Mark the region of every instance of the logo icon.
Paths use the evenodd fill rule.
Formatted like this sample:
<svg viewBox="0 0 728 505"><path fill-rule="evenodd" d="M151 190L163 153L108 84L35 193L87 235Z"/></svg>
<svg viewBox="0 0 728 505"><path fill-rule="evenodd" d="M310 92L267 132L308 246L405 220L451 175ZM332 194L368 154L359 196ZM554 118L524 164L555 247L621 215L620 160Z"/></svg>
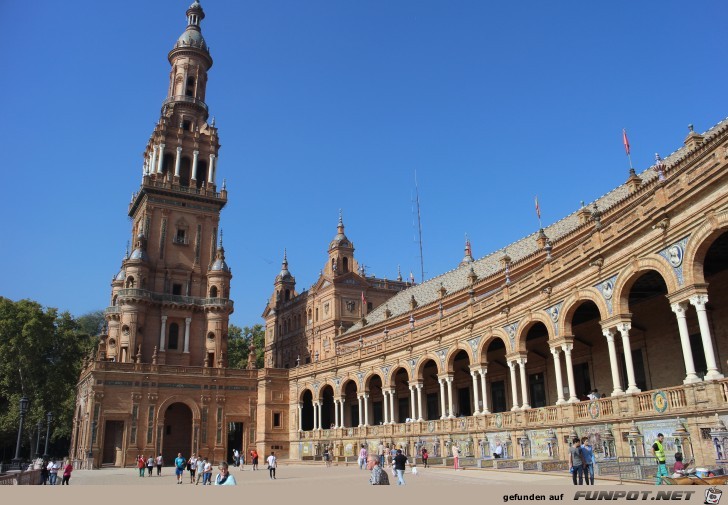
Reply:
<svg viewBox="0 0 728 505"><path fill-rule="evenodd" d="M716 487L712 487L705 490L705 505L718 505L722 495L722 491Z"/></svg>

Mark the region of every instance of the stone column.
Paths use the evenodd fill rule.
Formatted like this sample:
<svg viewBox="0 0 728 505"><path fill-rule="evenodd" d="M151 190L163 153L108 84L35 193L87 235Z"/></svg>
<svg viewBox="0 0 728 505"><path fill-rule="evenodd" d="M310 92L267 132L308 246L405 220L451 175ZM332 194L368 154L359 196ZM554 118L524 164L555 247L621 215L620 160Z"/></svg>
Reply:
<svg viewBox="0 0 728 505"><path fill-rule="evenodd" d="M710 329L705 306L708 301L708 294L701 294L690 297L690 302L695 308L697 313L702 342L705 354L707 369L707 373L704 380L716 380L725 377L719 371L717 366Z"/></svg>
<svg viewBox="0 0 728 505"><path fill-rule="evenodd" d="M313 402L314 410L314 430L319 430L320 428L320 404L317 400L316 402Z"/></svg>
<svg viewBox="0 0 728 505"><path fill-rule="evenodd" d="M395 424L396 420L395 415L395 402L394 402L396 390L394 389L390 389L389 393L390 407L389 411L390 413L390 424Z"/></svg>
<svg viewBox="0 0 728 505"><path fill-rule="evenodd" d="M194 150L193 152L193 156L192 175L191 180L197 181L197 166L198 162L199 150Z"/></svg>
<svg viewBox="0 0 728 505"><path fill-rule="evenodd" d="M339 429L339 418L340 410L338 406L338 400L334 398L335 416L335 423L334 427Z"/></svg>
<svg viewBox="0 0 728 505"><path fill-rule="evenodd" d="M417 392L418 411L418 415L417 417L418 421L423 421L422 396L422 392L423 384L418 383L416 384Z"/></svg>
<svg viewBox="0 0 728 505"><path fill-rule="evenodd" d="M364 412L365 416L364 417L365 421L364 424L365 426L369 426L369 394L365 393L363 396L364 402Z"/></svg>
<svg viewBox="0 0 728 505"><path fill-rule="evenodd" d="M299 403L297 407L298 407L298 431L302 431L302 407L303 407L301 403Z"/></svg>
<svg viewBox="0 0 728 505"><path fill-rule="evenodd" d="M382 389L383 399L383 424L388 424L389 421L388 416L389 404L387 396L388 396L389 391L387 390Z"/></svg>
<svg viewBox="0 0 728 505"><path fill-rule="evenodd" d="M176 149L175 169L174 176L178 178L180 177L181 155L182 151L182 147L179 145Z"/></svg>
<svg viewBox="0 0 728 505"><path fill-rule="evenodd" d="M555 372L557 391L557 398L556 405L560 405L566 402L565 401L563 391L563 380L560 357L560 349L557 347L551 347L550 350L552 354L554 362Z"/></svg>
<svg viewBox="0 0 728 505"><path fill-rule="evenodd" d="M512 411L519 411L518 400L518 387L515 368L516 364L514 361L507 361L507 364L510 370L510 379L512 398Z"/></svg>
<svg viewBox="0 0 728 505"><path fill-rule="evenodd" d="M345 404L345 398L342 397L339 402L340 402L340 426L338 426L342 428L345 427L345 423L344 419L345 413L344 402Z"/></svg>
<svg viewBox="0 0 728 505"><path fill-rule="evenodd" d="M480 400L478 378L477 380L478 373L475 369L470 371L472 377L472 381L474 398L474 406L473 415L480 415L480 409L479 404Z"/></svg>
<svg viewBox="0 0 728 505"><path fill-rule="evenodd" d="M417 420L416 398L415 393L416 388L414 384L409 384L410 396L410 416L409 416L411 420Z"/></svg>
<svg viewBox="0 0 728 505"><path fill-rule="evenodd" d="M190 330L191 318L187 318L186 317L185 322L184 348L183 351L185 353L189 353ZM210 365L213 366L213 364Z"/></svg>
<svg viewBox="0 0 728 505"><path fill-rule="evenodd" d="M363 404L362 399L363 401L363 396L361 395L357 395L358 405L359 421L358 425L360 428L363 424L363 418L364 420L363 414L364 410L363 409Z"/></svg>
<svg viewBox="0 0 728 505"><path fill-rule="evenodd" d="M441 412L440 420L441 419L445 419L446 415L445 394L444 384L445 380L444 378L440 377L438 380L440 387Z"/></svg>
<svg viewBox="0 0 728 505"><path fill-rule="evenodd" d="M561 346L563 350L565 355L565 360L567 372L567 377L569 393L568 403L574 403L579 401L575 393L575 383L574 379L573 366L571 356L571 352L573 348L573 344L562 344Z"/></svg>
<svg viewBox="0 0 728 505"><path fill-rule="evenodd" d="M616 331L611 329L603 329L603 335L606 337L608 345L611 372L613 383L613 391L610 396L617 396L625 394L621 387L621 383L619 375L615 339Z"/></svg>
<svg viewBox="0 0 728 505"><path fill-rule="evenodd" d="M523 357L523 358L518 359L519 368L520 372L521 390L522 402L523 400L522 410L530 409L531 407L529 403L528 396L528 388L526 370L526 366L527 358Z"/></svg>
<svg viewBox="0 0 728 505"><path fill-rule="evenodd" d="M449 418L453 418L455 417L454 413L453 398L453 390L452 385L453 381L453 377L447 377L448 393Z"/></svg>
<svg viewBox="0 0 728 505"><path fill-rule="evenodd" d="M152 145L153 149L151 157L150 167L150 173L154 173L156 169L157 161L157 154L158 146L156 145Z"/></svg>
<svg viewBox="0 0 728 505"><path fill-rule="evenodd" d="M629 338L629 331L631 328L631 323L619 323L616 328L621 334L626 365L628 380L628 387L626 391L627 394L631 394L640 392L640 390L637 386L635 377L630 343Z"/></svg>
<svg viewBox="0 0 728 505"><path fill-rule="evenodd" d="M161 322L160 341L159 350L160 352L165 351L165 346L166 326L167 316L162 315L164 316L161 316Z"/></svg>
<svg viewBox="0 0 728 505"><path fill-rule="evenodd" d="M210 155L210 159L208 173L208 183L210 184L214 184L214 179L215 181L214 174L216 157L215 155L211 153Z"/></svg>
<svg viewBox="0 0 728 505"><path fill-rule="evenodd" d="M162 173L163 158L165 145L163 142L159 147L159 150L157 162L157 173L160 174Z"/></svg>
<svg viewBox="0 0 728 505"><path fill-rule="evenodd" d="M483 415L490 413L488 406L488 399L487 401L488 395L486 377L487 371L487 367L482 367L479 371L481 384L482 388L483 398L483 407L481 411Z"/></svg>
<svg viewBox="0 0 728 505"><path fill-rule="evenodd" d="M700 382L700 379L695 372L694 362L689 337L689 332L686 319L686 313L688 305L686 302L672 303L671 307L677 318L679 332L686 373L686 377L683 382L684 384Z"/></svg>

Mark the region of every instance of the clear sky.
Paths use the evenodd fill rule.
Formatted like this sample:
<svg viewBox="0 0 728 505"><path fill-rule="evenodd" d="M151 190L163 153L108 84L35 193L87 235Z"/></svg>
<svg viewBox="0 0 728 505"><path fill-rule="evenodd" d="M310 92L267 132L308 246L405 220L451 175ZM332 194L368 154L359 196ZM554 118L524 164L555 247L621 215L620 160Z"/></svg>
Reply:
<svg viewBox="0 0 728 505"><path fill-rule="evenodd" d="M398 264L421 281L412 203L417 170L422 219L426 279L456 267L462 258L465 232L471 238L476 259L538 230L533 197L538 194L544 225L551 224L626 181L629 166L622 144L622 128L627 128L637 171L650 167L656 151L665 157L682 145L691 122L700 133L728 116L726 59L728 4L724 1L555 1L301 0L241 1L201 0L207 16L201 25L213 58L206 99L221 136L219 177L227 179L230 200L222 215L227 260L233 270L234 324L258 324L285 249L300 292L311 285L324 265L341 207L348 235L368 273L395 278ZM0 209L5 217L0 248L0 296L32 299L79 315L109 305L111 277L118 271L130 232L126 206L141 182L142 153L166 95L170 67L165 57L185 27L186 1L120 2L39 0L2 3L5 70L0 85L4 100L0 136L3 182Z"/></svg>

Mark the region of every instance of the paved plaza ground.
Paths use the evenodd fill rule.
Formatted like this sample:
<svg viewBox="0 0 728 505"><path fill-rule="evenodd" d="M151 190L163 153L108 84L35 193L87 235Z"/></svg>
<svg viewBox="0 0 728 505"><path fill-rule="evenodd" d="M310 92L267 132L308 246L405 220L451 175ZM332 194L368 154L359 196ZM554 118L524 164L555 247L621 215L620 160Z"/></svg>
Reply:
<svg viewBox="0 0 728 505"><path fill-rule="evenodd" d="M306 488L310 489L323 488L330 485L345 486L350 489L369 487L368 480L370 472L354 466L334 466L327 468L322 465L302 464L281 464L277 471L277 479L273 482L263 464L258 471L252 471L248 465L243 471L230 467L238 485L263 490L283 487L291 489ZM512 471L469 469L457 471L451 468L436 467L424 469L418 466L418 474L412 476L410 468L405 475L406 486L423 489L470 485L531 485L556 486L571 485L571 476L566 472L537 474ZM160 477L155 476L140 478L136 468L106 468L98 470L78 470L73 472L71 484L77 486L100 485L149 486L164 486L175 487L176 478L172 467L164 467ZM184 484L178 487L195 488L189 482L189 473L185 472ZM600 486L619 484L618 482L601 480L594 483ZM390 474L390 484L396 486L396 479ZM217 472L215 468L213 479Z"/></svg>

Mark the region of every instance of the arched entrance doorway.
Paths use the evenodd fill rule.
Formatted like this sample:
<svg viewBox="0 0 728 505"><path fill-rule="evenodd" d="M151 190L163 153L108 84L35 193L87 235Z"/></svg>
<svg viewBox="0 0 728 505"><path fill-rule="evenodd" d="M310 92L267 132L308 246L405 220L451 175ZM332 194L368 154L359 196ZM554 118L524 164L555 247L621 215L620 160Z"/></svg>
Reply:
<svg viewBox="0 0 728 505"><path fill-rule="evenodd" d="M190 458L192 451L192 411L186 404L177 402L170 405L166 410L164 414L164 428L162 453L166 465L170 465L174 460L180 452L184 458Z"/></svg>
<svg viewBox="0 0 728 505"><path fill-rule="evenodd" d="M304 431L309 431L313 430L314 426L313 393L308 389L304 391L302 396L301 425L301 429Z"/></svg>

